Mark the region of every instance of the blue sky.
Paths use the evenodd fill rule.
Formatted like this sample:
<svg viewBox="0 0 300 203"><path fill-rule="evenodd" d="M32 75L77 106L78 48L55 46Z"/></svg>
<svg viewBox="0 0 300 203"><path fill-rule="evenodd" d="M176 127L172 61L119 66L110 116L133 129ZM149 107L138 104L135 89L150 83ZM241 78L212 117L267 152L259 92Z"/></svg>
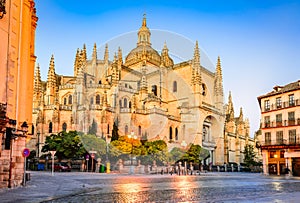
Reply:
<svg viewBox="0 0 300 203"><path fill-rule="evenodd" d="M141 25L143 14L147 13L147 24L150 29L166 32L170 32L187 40L192 44L198 40L202 53L207 55L214 67L218 56L221 57L224 84L225 102L227 102L229 90L232 94L236 117L239 112L239 108L243 107L244 116L250 119L251 135L259 128L260 112L257 97L271 91L275 85L282 85L299 80L300 32L300 3L296 0L229 0L225 1L219 0L200 0L196 1L188 0L183 1L153 0L109 1L88 0L84 1L72 0L36 0L37 14L39 18L36 34L36 57L41 69L42 79L46 79L51 55L54 54L56 74L72 75L76 50L86 44L89 57L91 53L93 44L97 43L99 57L102 59L101 48L106 42L115 41L121 36L127 35L136 36L135 32ZM179 45L173 46L166 39L170 52L181 51L191 57L193 50L183 50ZM110 47L110 58L116 50L114 47ZM129 44L130 48L135 48L135 42ZM126 56L126 49L123 49L123 56ZM150 37L155 37L155 30ZM163 45L154 48L161 49Z"/></svg>

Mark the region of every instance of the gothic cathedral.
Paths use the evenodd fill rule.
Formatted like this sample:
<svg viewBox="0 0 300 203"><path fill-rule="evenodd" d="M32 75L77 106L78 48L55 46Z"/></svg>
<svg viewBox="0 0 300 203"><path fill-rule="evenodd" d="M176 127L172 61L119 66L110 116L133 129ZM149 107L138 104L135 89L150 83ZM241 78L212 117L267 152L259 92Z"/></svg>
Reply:
<svg viewBox="0 0 300 203"><path fill-rule="evenodd" d="M38 144L44 142L46 136L63 131L75 130L88 133L92 126L96 129L96 136L106 138L111 136L114 123L119 128L119 135L127 135L133 132L139 139L156 140L165 140L170 150L174 147L185 147L192 143L197 144L210 151L209 163L216 164L223 164L232 161L239 163L244 161L234 158L228 158L228 139L232 140L241 137L244 141L249 134L249 125L242 120L238 120L239 124L243 124L242 130L233 130L228 133L224 131L232 127L236 129L232 106L226 109L224 102L222 71L220 57L217 61L215 72L210 71L201 65L201 59L197 40L195 44L193 59L175 64L169 54L166 42L163 46L161 53L151 47L151 34L144 17L140 28L137 34L137 44L124 59L120 47L112 62L109 59L109 51L106 45L103 59L98 59L96 43L94 46L91 59L87 59L86 47L77 51L75 59L73 76L58 75L55 71L54 56L51 57L48 73L47 81L41 81L40 70L38 66L36 69L34 83L33 122L36 129L32 141ZM236 147L236 140L234 144L234 150L241 152L243 147ZM245 134L238 135L239 131ZM227 120L231 123L225 125ZM236 153L231 155L237 157Z"/></svg>

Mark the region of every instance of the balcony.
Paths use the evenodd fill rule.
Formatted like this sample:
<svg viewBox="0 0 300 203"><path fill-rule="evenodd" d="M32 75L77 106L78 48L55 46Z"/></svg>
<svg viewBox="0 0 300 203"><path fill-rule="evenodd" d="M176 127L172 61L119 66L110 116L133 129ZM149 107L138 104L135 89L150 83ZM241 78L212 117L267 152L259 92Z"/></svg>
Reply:
<svg viewBox="0 0 300 203"><path fill-rule="evenodd" d="M261 141L256 143L256 147L258 148L265 149L283 149L292 148L296 148L300 149L300 135L297 135L297 138L295 135L295 139L285 140L287 139L279 140L267 140Z"/></svg>
<svg viewBox="0 0 300 203"><path fill-rule="evenodd" d="M267 112L274 111L282 109L296 107L296 106L300 106L300 99L297 99L293 101L287 101L283 102L280 104L273 103L268 106L266 106L263 108L262 109L262 113Z"/></svg>
<svg viewBox="0 0 300 203"><path fill-rule="evenodd" d="M273 128L284 127L295 126L300 125L300 118L296 118L298 119L288 120L278 121L272 120L274 121L268 121L262 124L262 128L264 129L265 128Z"/></svg>

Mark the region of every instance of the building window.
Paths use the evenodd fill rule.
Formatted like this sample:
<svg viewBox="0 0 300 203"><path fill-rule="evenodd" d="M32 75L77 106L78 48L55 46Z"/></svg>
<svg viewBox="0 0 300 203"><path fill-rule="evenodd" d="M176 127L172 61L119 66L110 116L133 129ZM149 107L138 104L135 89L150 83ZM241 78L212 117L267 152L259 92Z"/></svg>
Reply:
<svg viewBox="0 0 300 203"><path fill-rule="evenodd" d="M90 103L92 106L94 102L94 98L92 96L90 99Z"/></svg>
<svg viewBox="0 0 300 203"><path fill-rule="evenodd" d="M98 104L99 106L100 102L100 95L96 95L96 104Z"/></svg>
<svg viewBox="0 0 300 203"><path fill-rule="evenodd" d="M131 108L132 104L131 106L131 101L129 101L129 108Z"/></svg>
<svg viewBox="0 0 300 203"><path fill-rule="evenodd" d="M274 158L276 153L276 151L270 151L270 155L269 153L270 157L270 158Z"/></svg>
<svg viewBox="0 0 300 203"><path fill-rule="evenodd" d="M175 140L178 140L178 128L176 126L175 131Z"/></svg>
<svg viewBox="0 0 300 203"><path fill-rule="evenodd" d="M141 136L142 132L141 126L139 126L138 129L138 135Z"/></svg>
<svg viewBox="0 0 300 203"><path fill-rule="evenodd" d="M289 144L296 144L296 129L292 129L294 130L289 130Z"/></svg>
<svg viewBox="0 0 300 203"><path fill-rule="evenodd" d="M265 111L270 111L270 101L269 100L265 100L264 104L265 102Z"/></svg>
<svg viewBox="0 0 300 203"><path fill-rule="evenodd" d="M64 105L68 104L67 103L67 98L64 98Z"/></svg>
<svg viewBox="0 0 300 203"><path fill-rule="evenodd" d="M264 118L265 124L265 128L269 128L270 126L270 116L265 116Z"/></svg>
<svg viewBox="0 0 300 203"><path fill-rule="evenodd" d="M71 104L72 104L72 95L69 95L68 99L68 103Z"/></svg>
<svg viewBox="0 0 300 203"><path fill-rule="evenodd" d="M281 127L282 125L282 114L277 114L276 117L276 127Z"/></svg>
<svg viewBox="0 0 300 203"><path fill-rule="evenodd" d="M152 85L152 92L156 97L157 95L157 85Z"/></svg>
<svg viewBox="0 0 300 203"><path fill-rule="evenodd" d="M202 95L205 96L206 96L207 90L206 86L203 82L202 85L202 92L203 90Z"/></svg>
<svg viewBox="0 0 300 203"><path fill-rule="evenodd" d="M53 125L51 121L49 124L49 131L47 132L52 133L52 129Z"/></svg>
<svg viewBox="0 0 300 203"><path fill-rule="evenodd" d="M289 106L295 106L294 95L295 94L291 94L290 96L289 94Z"/></svg>
<svg viewBox="0 0 300 203"><path fill-rule="evenodd" d="M266 132L265 135L265 143L267 144L271 144L271 133L270 132Z"/></svg>
<svg viewBox="0 0 300 203"><path fill-rule="evenodd" d="M64 122L62 126L62 131L66 132L67 128L67 124Z"/></svg>
<svg viewBox="0 0 300 203"><path fill-rule="evenodd" d="M295 125L295 112L288 112L288 125Z"/></svg>
<svg viewBox="0 0 300 203"><path fill-rule="evenodd" d="M108 135L110 131L110 127L108 123L107 125L107 133Z"/></svg>
<svg viewBox="0 0 300 203"><path fill-rule="evenodd" d="M283 131L277 131L276 134L276 143L279 144L283 144Z"/></svg>
<svg viewBox="0 0 300 203"><path fill-rule="evenodd" d="M173 92L177 92L177 81L173 81Z"/></svg>
<svg viewBox="0 0 300 203"><path fill-rule="evenodd" d="M127 108L127 98L124 98L124 108Z"/></svg>
<svg viewBox="0 0 300 203"><path fill-rule="evenodd" d="M169 140L172 140L173 139L172 132L172 127L170 127L169 130Z"/></svg>
<svg viewBox="0 0 300 203"><path fill-rule="evenodd" d="M126 125L125 128L125 136L128 135L128 125Z"/></svg>
<svg viewBox="0 0 300 203"><path fill-rule="evenodd" d="M276 98L276 107L277 109L282 108L282 104L281 97L277 97L279 98Z"/></svg>
<svg viewBox="0 0 300 203"><path fill-rule="evenodd" d="M121 109L122 107L122 100L119 100L119 105Z"/></svg>
<svg viewBox="0 0 300 203"><path fill-rule="evenodd" d="M282 150L280 152L280 158L284 158L284 154L285 152L286 151Z"/></svg>

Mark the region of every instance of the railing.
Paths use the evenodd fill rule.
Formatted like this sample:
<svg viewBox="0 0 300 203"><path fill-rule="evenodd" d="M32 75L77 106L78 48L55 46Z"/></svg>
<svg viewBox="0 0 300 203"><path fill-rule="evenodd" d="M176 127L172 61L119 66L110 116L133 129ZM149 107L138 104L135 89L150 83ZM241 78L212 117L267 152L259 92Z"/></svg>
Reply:
<svg viewBox="0 0 300 203"><path fill-rule="evenodd" d="M71 89L75 88L75 85L73 84L67 84L59 86L59 89Z"/></svg>
<svg viewBox="0 0 300 203"><path fill-rule="evenodd" d="M134 89L127 87L128 88L121 86L119 86L119 91L129 92L130 93L134 93L138 91L135 89Z"/></svg>
<svg viewBox="0 0 300 203"><path fill-rule="evenodd" d="M298 119L291 120L275 121L267 122L263 123L262 127L265 128L269 128L284 127L293 126L300 125L300 118L296 118Z"/></svg>
<svg viewBox="0 0 300 203"><path fill-rule="evenodd" d="M110 86L105 84L98 84L92 83L88 83L87 86L87 88L107 88L105 89L110 88Z"/></svg>
<svg viewBox="0 0 300 203"><path fill-rule="evenodd" d="M120 112L123 113L131 113L131 108L120 108Z"/></svg>
<svg viewBox="0 0 300 203"><path fill-rule="evenodd" d="M262 108L262 112L267 112L271 111L276 110L287 108L298 106L300 106L300 99L298 99L291 102L289 101L282 102L281 105L274 103L273 103L268 107L266 107Z"/></svg>
<svg viewBox="0 0 300 203"><path fill-rule="evenodd" d="M261 141L256 145L263 146L280 146L284 145L288 146L293 145L300 145L300 138L298 135L295 139L285 140L287 139L277 140L267 140Z"/></svg>
<svg viewBox="0 0 300 203"><path fill-rule="evenodd" d="M70 110L68 111L72 110L72 106L65 105L61 105L59 106L60 110Z"/></svg>
<svg viewBox="0 0 300 203"><path fill-rule="evenodd" d="M102 109L101 105L95 104L91 104L90 106L90 110L101 110Z"/></svg>

